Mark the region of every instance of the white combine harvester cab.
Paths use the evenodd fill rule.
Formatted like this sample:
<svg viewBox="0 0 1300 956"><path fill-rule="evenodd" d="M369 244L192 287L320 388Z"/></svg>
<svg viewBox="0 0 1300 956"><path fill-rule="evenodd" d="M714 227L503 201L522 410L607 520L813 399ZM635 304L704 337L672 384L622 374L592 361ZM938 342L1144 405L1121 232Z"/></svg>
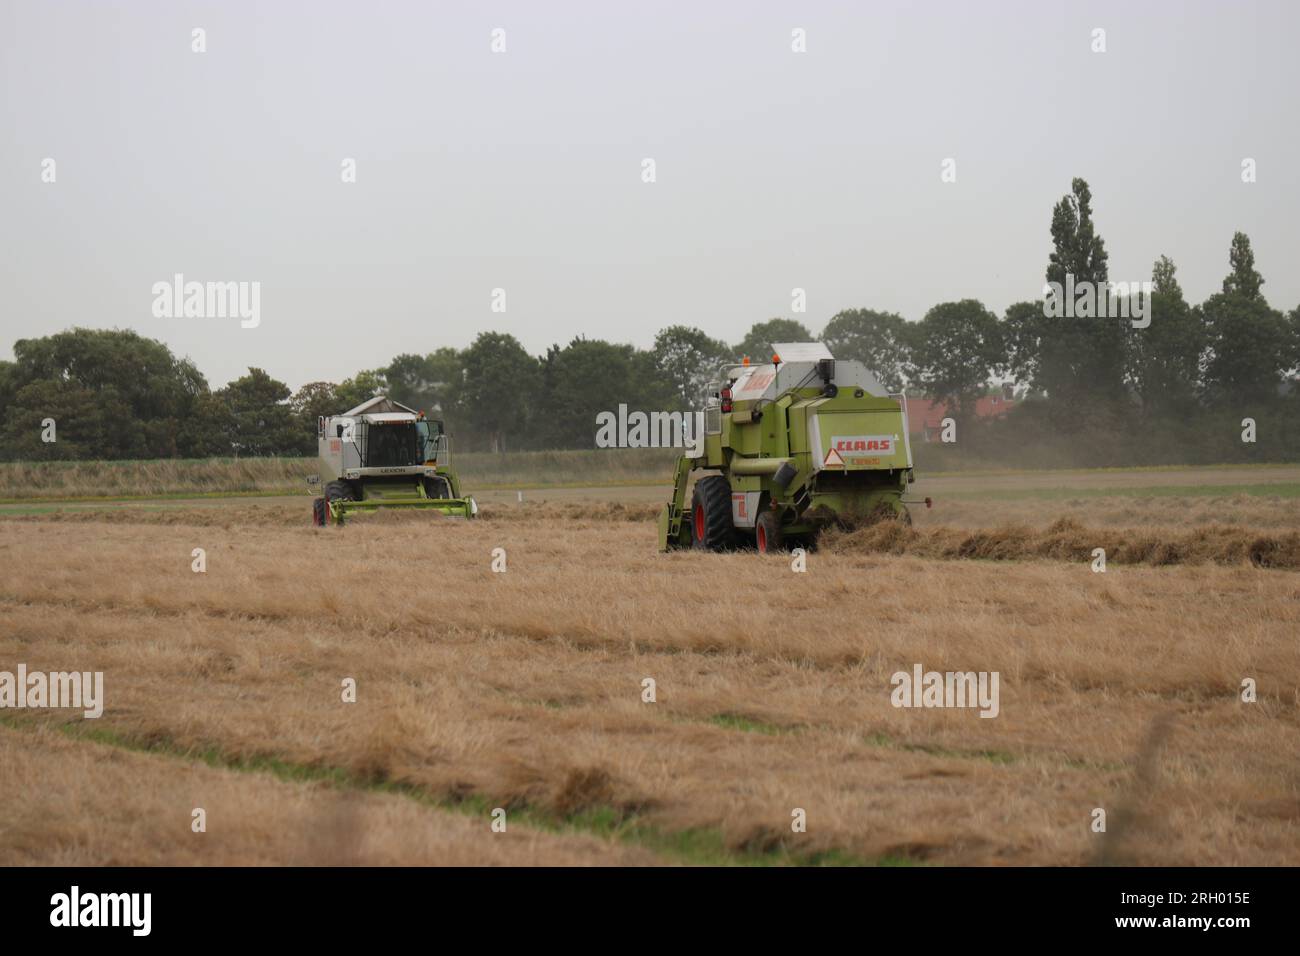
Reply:
<svg viewBox="0 0 1300 956"><path fill-rule="evenodd" d="M427 420L423 414L380 395L340 415L321 417L318 421L318 453L327 479L354 480L370 476L399 475L435 475L438 462L446 464L446 443L440 422Z"/></svg>

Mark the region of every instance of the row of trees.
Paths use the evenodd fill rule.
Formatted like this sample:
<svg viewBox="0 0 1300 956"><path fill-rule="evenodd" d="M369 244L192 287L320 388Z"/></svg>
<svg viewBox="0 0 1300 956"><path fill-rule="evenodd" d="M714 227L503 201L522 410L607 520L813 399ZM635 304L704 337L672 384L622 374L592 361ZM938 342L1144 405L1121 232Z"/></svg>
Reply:
<svg viewBox="0 0 1300 956"><path fill-rule="evenodd" d="M308 450L300 419L289 404L290 390L258 368L215 392L189 359L177 359L164 344L129 331L74 329L43 338L17 341L14 362L0 362L0 457L10 460L45 459L143 459L241 454L259 455L303 453Z"/></svg>
<svg viewBox="0 0 1300 956"><path fill-rule="evenodd" d="M721 364L745 357L767 362L773 342L822 340L839 359L862 360L890 388L947 400L959 421L968 421L974 402L997 379L1014 381L1035 419L1066 435L1101 420L1189 423L1225 408L1239 416L1279 404L1300 359L1300 307L1287 316L1268 305L1247 235L1234 235L1222 290L1196 306L1187 303L1170 259L1162 256L1154 265L1146 328L1134 328L1129 317L1056 317L1043 300L1013 303L1000 318L974 298L938 304L913 323L894 313L862 308L839 312L818 333L787 317L757 323L733 346L681 324L660 330L650 350L581 337L534 357L511 335L485 331L468 348L398 355L386 367L363 371L342 383L312 382L295 392L259 368L215 391L190 360L177 358L163 344L128 331L76 329L14 344L14 362L0 362L0 455L6 458L138 458L314 454L316 416L340 412L379 392L443 418L462 449L591 448L596 414L622 405L649 410L694 409ZM1093 223L1089 187L1078 178L1053 210L1046 282L1105 285L1109 280L1106 248ZM56 420L58 442L42 442L43 421Z"/></svg>

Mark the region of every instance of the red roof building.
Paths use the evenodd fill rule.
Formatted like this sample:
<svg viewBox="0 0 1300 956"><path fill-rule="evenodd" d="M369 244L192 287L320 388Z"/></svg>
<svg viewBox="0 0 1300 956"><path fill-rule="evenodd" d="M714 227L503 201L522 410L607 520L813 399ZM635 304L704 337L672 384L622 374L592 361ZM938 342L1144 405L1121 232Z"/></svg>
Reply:
<svg viewBox="0 0 1300 956"><path fill-rule="evenodd" d="M907 403L909 436L920 436L923 441L938 441L942 429L942 420L950 415L947 403L937 400L909 397ZM979 419L988 419L1000 417L1018 404L1016 399L1008 397L1004 394L980 396L975 405L975 417Z"/></svg>

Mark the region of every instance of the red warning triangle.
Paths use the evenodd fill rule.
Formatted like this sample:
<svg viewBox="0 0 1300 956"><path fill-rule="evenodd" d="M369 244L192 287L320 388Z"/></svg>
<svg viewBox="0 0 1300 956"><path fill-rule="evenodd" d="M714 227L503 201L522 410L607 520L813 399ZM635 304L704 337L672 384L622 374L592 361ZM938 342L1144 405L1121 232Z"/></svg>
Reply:
<svg viewBox="0 0 1300 956"><path fill-rule="evenodd" d="M844 467L844 462L837 449L831 448L825 456L824 467Z"/></svg>

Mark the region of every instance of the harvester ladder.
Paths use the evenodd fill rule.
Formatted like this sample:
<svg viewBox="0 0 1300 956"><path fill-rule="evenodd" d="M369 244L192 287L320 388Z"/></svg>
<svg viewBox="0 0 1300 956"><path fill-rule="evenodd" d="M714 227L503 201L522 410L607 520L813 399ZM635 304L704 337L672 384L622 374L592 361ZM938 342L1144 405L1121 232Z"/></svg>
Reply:
<svg viewBox="0 0 1300 956"><path fill-rule="evenodd" d="M680 456L677 461L674 476L674 491L671 505L668 541L677 541L679 536L684 515L685 498L688 479L692 466L692 460L685 456Z"/></svg>

